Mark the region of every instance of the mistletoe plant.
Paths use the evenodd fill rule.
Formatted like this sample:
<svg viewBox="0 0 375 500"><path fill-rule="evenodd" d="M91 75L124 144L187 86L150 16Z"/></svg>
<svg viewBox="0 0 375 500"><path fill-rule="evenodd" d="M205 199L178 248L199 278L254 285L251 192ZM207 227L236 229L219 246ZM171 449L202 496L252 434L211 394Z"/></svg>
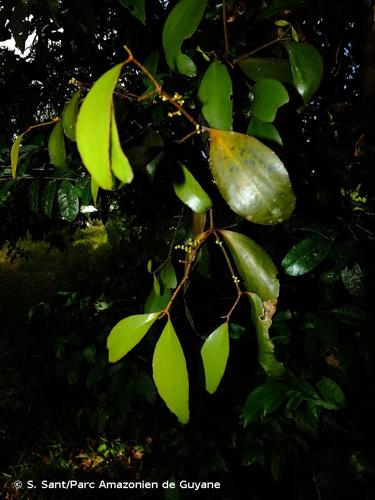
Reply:
<svg viewBox="0 0 375 500"><path fill-rule="evenodd" d="M131 163L123 150L115 113L115 101L121 92L118 82L123 69L132 66L148 80L147 91L136 98L146 106L161 101L175 109L168 114L186 119L193 129L178 142L185 143L200 134L204 144L209 143L209 169L218 190L233 212L255 224L274 225L288 219L294 210L295 200L288 173L279 157L259 139L282 144L281 138L273 123L279 108L289 102L288 86L294 86L306 105L319 86L322 76L322 59L315 47L299 41L296 30L285 20L276 21L277 38L257 50L276 43L284 46L287 57L275 59L253 57L255 51L231 59L229 55L224 1L223 5L225 54L219 59L216 54L200 52L211 62L200 81L198 93L202 119L198 122L187 110L183 96L179 92L169 93L164 89L161 79L157 74L158 54L153 54L142 64L126 46L127 58L103 74L92 86L80 106L84 85L80 84L60 117L41 125L54 124L48 145L51 163L57 168L66 168L65 136L71 141L75 141L84 165L91 176L91 192L95 204L99 188L106 190L120 189L132 182L134 175ZM215 227L211 197L182 161L179 165L181 179L172 186L178 198L194 212L192 238L177 247L185 251L184 272L178 284L171 256L154 273L154 300L145 313L126 317L114 326L108 337L109 362L117 362L139 343L155 323L161 324L162 332L156 344L153 359L153 376L158 392L170 410L183 424L189 421L189 379L185 356L171 319L175 301L188 282L208 240L213 238L220 247L231 275L236 292L234 303L213 332L204 341L201 351L207 391L214 394L224 375L230 351L229 325L234 311L241 300L249 300L259 348L259 363L270 377L287 377L290 373L276 357L269 332L279 293L277 269L263 248L244 234ZM184 40L191 37L197 29L206 11L208 0L180 0L171 11L164 24L162 40L166 61L172 71L191 78L198 73L193 59L181 50ZM238 66L252 89L251 118L246 134L233 131L231 70ZM69 181L64 181L59 188L61 204L70 207L74 192ZM12 173L16 176L19 147L25 132L15 140L11 153ZM164 284L165 293L161 296L159 280ZM73 219L78 210L75 204Z"/></svg>

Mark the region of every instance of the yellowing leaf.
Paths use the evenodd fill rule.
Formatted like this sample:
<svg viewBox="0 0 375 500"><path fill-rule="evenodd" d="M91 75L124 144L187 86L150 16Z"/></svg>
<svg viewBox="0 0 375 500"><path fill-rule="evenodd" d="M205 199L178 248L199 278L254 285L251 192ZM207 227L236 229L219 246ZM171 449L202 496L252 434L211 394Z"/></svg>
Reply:
<svg viewBox="0 0 375 500"><path fill-rule="evenodd" d="M232 210L250 221L261 224L275 224L291 217L295 204L295 198L288 174L282 162L274 152L255 138L239 133L214 129L209 129L211 142L210 151L210 165L212 174L220 192Z"/></svg>
<svg viewBox="0 0 375 500"><path fill-rule="evenodd" d="M16 138L12 146L11 151L11 171L13 179L17 178L16 177L17 165L18 165L19 151L20 145L24 135L27 132L24 132L19 135Z"/></svg>
<svg viewBox="0 0 375 500"><path fill-rule="evenodd" d="M216 59L210 65L205 73L199 88L199 98L202 104L202 113L209 126L221 129L232 130L232 102L231 98L232 90L232 82L226 66Z"/></svg>
<svg viewBox="0 0 375 500"><path fill-rule="evenodd" d="M93 177L91 177L91 183L90 181L91 187L91 192L94 206L96 206L97 199L99 188L99 186Z"/></svg>
<svg viewBox="0 0 375 500"><path fill-rule="evenodd" d="M176 333L170 320L169 319L156 345L153 358L153 377L157 390L171 412L175 414L180 422L184 424L189 421L189 388L188 373L184 354Z"/></svg>
<svg viewBox="0 0 375 500"><path fill-rule="evenodd" d="M114 111L112 111L111 130L111 167L114 174L118 179L124 183L129 183L133 180L134 174L129 162L121 147L118 131L116 123Z"/></svg>
<svg viewBox="0 0 375 500"><path fill-rule="evenodd" d="M136 346L146 334L161 313L159 311L151 314L145 314L133 315L125 318L116 324L111 331L107 340L107 347L109 351L109 362L116 362L129 352L132 348Z"/></svg>
<svg viewBox="0 0 375 500"><path fill-rule="evenodd" d="M66 106L62 117L62 121L65 134L68 138L70 140L74 142L76 139L76 123L78 111L79 102L81 95L81 91L79 90L74 93L72 97Z"/></svg>
<svg viewBox="0 0 375 500"><path fill-rule="evenodd" d="M173 184L175 193L181 201L191 208L195 212L200 213L204 213L212 206L212 202L210 198L186 167L181 164L181 173L182 175L181 182L176 182Z"/></svg>
<svg viewBox="0 0 375 500"><path fill-rule="evenodd" d="M55 166L62 169L66 168L66 152L64 138L62 121L58 121L53 128L49 138L48 145L48 150L50 158L50 162Z"/></svg>
<svg viewBox="0 0 375 500"><path fill-rule="evenodd" d="M171 11L164 25L162 37L164 51L168 65L171 69L180 73L191 77L196 75L196 67L192 59L181 51L181 46L184 40L192 36L196 30L204 14L208 0L180 0Z"/></svg>
<svg viewBox="0 0 375 500"><path fill-rule="evenodd" d="M77 120L76 131L77 146L82 159L85 166L100 187L104 189L112 189L113 185L110 156L111 124L113 102L112 101L112 95L119 77L123 64L124 63L120 63L100 77L89 91L80 109Z"/></svg>
<svg viewBox="0 0 375 500"><path fill-rule="evenodd" d="M206 384L206 388L209 393L213 394L216 390L224 374L229 356L229 334L228 323L226 322L220 326L206 339L201 351L205 374Z"/></svg>

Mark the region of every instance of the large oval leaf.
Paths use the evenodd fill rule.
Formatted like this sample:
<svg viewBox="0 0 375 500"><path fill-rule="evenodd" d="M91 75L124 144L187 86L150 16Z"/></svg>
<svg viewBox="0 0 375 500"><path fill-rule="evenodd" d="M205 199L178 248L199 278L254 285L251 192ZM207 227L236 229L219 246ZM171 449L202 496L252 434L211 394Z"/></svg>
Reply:
<svg viewBox="0 0 375 500"><path fill-rule="evenodd" d="M191 77L196 75L196 67L192 59L181 51L181 45L185 39L191 37L196 30L205 12L208 0L180 0L170 13L164 25L162 37L164 51L168 65L171 69L180 73Z"/></svg>
<svg viewBox="0 0 375 500"><path fill-rule="evenodd" d="M89 91L80 109L77 120L76 131L77 146L85 166L100 187L104 189L112 189L113 185L110 157L111 124L112 112L112 95L119 77L123 64L124 63L120 63L100 77Z"/></svg>
<svg viewBox="0 0 375 500"><path fill-rule="evenodd" d="M229 333L228 324L226 321L214 331L205 341L201 350L201 354L204 368L206 384L206 390L212 394L216 391L219 384L225 372L226 367L229 355Z"/></svg>
<svg viewBox="0 0 375 500"><path fill-rule="evenodd" d="M169 319L156 345L153 358L153 376L155 384L160 395L171 412L175 414L180 422L184 424L189 421L189 387L188 374L185 357L182 348L172 324Z"/></svg>
<svg viewBox="0 0 375 500"><path fill-rule="evenodd" d="M329 239L320 235L314 235L301 241L296 245L292 247L283 260L282 265L286 274L293 276L298 276L306 273L312 270L322 262L329 253L332 241Z"/></svg>
<svg viewBox="0 0 375 500"><path fill-rule="evenodd" d="M270 78L289 83L293 82L291 70L289 61L285 59L271 59L247 57L249 58L239 58L238 63L241 69L251 80L260 81L266 78Z"/></svg>
<svg viewBox="0 0 375 500"><path fill-rule="evenodd" d="M76 139L76 123L78 112L79 102L81 94L80 89L74 93L72 97L66 106L62 117L62 121L65 134L68 138L70 140L74 142Z"/></svg>
<svg viewBox="0 0 375 500"><path fill-rule="evenodd" d="M175 193L179 199L195 212L200 213L204 213L212 206L212 202L210 198L186 167L181 164L181 182L176 182L173 184Z"/></svg>
<svg viewBox="0 0 375 500"><path fill-rule="evenodd" d="M266 122L274 122L278 109L289 101L289 96L284 86L278 80L267 78L269 79L264 79L256 83L253 89L254 99L252 103L251 110L254 116L259 120Z"/></svg>
<svg viewBox="0 0 375 500"><path fill-rule="evenodd" d="M274 152L255 138L239 133L214 129L209 129L211 141L210 152L210 163L212 174L220 192L232 210L250 221L261 224L275 224L291 217L295 204L295 198L287 171L281 161Z"/></svg>
<svg viewBox="0 0 375 500"><path fill-rule="evenodd" d="M232 101L231 97L232 91L232 82L226 66L217 60L214 60L208 68L201 82L199 89L199 98L202 104L202 113L209 126L221 129L228 130L232 130Z"/></svg>
<svg viewBox="0 0 375 500"><path fill-rule="evenodd" d="M279 294L279 281L277 278L277 269L269 256L260 246L247 236L239 233L225 230L221 230L220 232L232 255L240 275L244 281L244 284L247 291L256 293L261 298L263 302L270 301L275 305Z"/></svg>
<svg viewBox="0 0 375 500"><path fill-rule="evenodd" d="M121 182L126 183L130 183L133 179L134 176L133 171L129 162L121 147L117 126L115 118L114 110L112 111L111 128L111 168L114 174Z"/></svg>
<svg viewBox="0 0 375 500"><path fill-rule="evenodd" d="M257 138L266 140L277 143L282 146L283 144L282 139L278 131L274 125L270 123L266 123L261 121L254 117L252 117L248 125L247 134L253 136Z"/></svg>
<svg viewBox="0 0 375 500"><path fill-rule="evenodd" d="M323 75L323 61L322 57L316 48L307 43L295 42L290 42L287 45L292 72L294 85L306 104L307 104L320 85Z"/></svg>
<svg viewBox="0 0 375 500"><path fill-rule="evenodd" d="M53 128L49 138L48 145L48 150L51 164L52 164L58 168L66 169L66 152L64 139L63 126L62 121L58 121Z"/></svg>
<svg viewBox="0 0 375 500"><path fill-rule="evenodd" d="M107 340L107 347L109 351L109 361L113 363L117 361L127 354L130 350L138 344L146 334L161 313L159 312L155 312L151 314L145 314L133 315L125 318L116 324L112 329Z"/></svg>
<svg viewBox="0 0 375 500"><path fill-rule="evenodd" d="M65 180L60 183L57 195L60 211L61 216L66 220L70 222L74 221L77 216L79 212L79 200L76 193L74 187L71 182Z"/></svg>

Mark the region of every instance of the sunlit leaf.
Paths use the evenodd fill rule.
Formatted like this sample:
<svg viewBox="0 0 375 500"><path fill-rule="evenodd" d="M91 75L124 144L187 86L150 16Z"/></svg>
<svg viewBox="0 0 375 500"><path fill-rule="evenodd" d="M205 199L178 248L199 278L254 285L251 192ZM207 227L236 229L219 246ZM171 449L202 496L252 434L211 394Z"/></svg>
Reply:
<svg viewBox="0 0 375 500"><path fill-rule="evenodd" d="M228 324L226 321L212 333L209 336L204 343L201 350L201 354L203 362L206 384L206 390L212 394L216 391L219 384L225 372L226 367L229 355L229 335Z"/></svg>
<svg viewBox="0 0 375 500"><path fill-rule="evenodd" d="M72 97L66 106L62 117L62 121L65 134L68 138L70 140L74 142L76 139L76 124L78 112L79 102L81 95L81 91L79 90L74 93Z"/></svg>
<svg viewBox="0 0 375 500"><path fill-rule="evenodd" d="M328 238L318 235L314 235L303 240L294 246L292 248L287 254L283 260L282 265L286 274L293 276L298 276L306 273L312 270L322 262L328 254L331 246L332 241Z"/></svg>
<svg viewBox="0 0 375 500"><path fill-rule="evenodd" d="M288 373L283 364L276 359L274 345L269 335L269 330L272 323L272 312L265 302L265 305L259 296L253 293L249 293L249 296L252 308L252 321L256 330L259 350L258 355L259 364L268 375L274 377L280 377L288 375Z"/></svg>
<svg viewBox="0 0 375 500"><path fill-rule="evenodd" d="M180 73L191 77L196 75L196 67L192 59L181 51L181 46L184 40L192 36L196 30L205 12L208 0L179 0L170 13L164 25L162 37L164 50L167 62L171 69Z"/></svg>
<svg viewBox="0 0 375 500"><path fill-rule="evenodd" d="M73 185L72 183L66 180L63 180L60 185L58 189L57 197L61 216L66 220L70 222L74 221L77 216L79 212L79 201Z"/></svg>
<svg viewBox="0 0 375 500"><path fill-rule="evenodd" d="M305 104L307 104L320 85L323 75L323 61L322 57L316 48L307 43L293 42L287 44L287 48L289 55L293 78L294 85L303 99Z"/></svg>
<svg viewBox="0 0 375 500"><path fill-rule="evenodd" d="M153 358L153 378L159 394L164 401L171 412L175 414L181 423L187 423L189 420L189 387L188 374L185 357L182 348L172 324L169 319L156 345Z"/></svg>
<svg viewBox="0 0 375 500"><path fill-rule="evenodd" d="M58 168L66 169L66 152L64 138L62 121L58 121L54 126L50 135L48 143L48 150L51 164L52 164Z"/></svg>
<svg viewBox="0 0 375 500"><path fill-rule="evenodd" d="M138 344L146 334L161 313L159 312L155 312L151 314L145 314L133 315L125 318L116 324L112 329L107 340L107 347L109 351L109 361L113 363L119 360Z"/></svg>
<svg viewBox="0 0 375 500"><path fill-rule="evenodd" d="M145 24L145 1L147 0L118 0L119 2L131 12L133 16L137 18L141 23Z"/></svg>
<svg viewBox="0 0 375 500"><path fill-rule="evenodd" d="M113 107L112 95L119 77L123 64L122 62L108 71L97 80L87 95L82 105L78 114L76 129L76 134L77 146L85 166L100 187L104 189L112 189L113 185L110 156L112 105Z"/></svg>
<svg viewBox="0 0 375 500"><path fill-rule="evenodd" d="M290 62L286 59L262 58L246 57L248 58L239 58L238 63L241 69L248 77L257 82L269 78L281 81L287 83L292 83L293 79L290 66Z"/></svg>
<svg viewBox="0 0 375 500"><path fill-rule="evenodd" d="M255 137L262 140L266 140L277 143L282 146L283 144L282 139L278 131L274 125L270 123L266 123L261 121L254 117L252 117L248 125L247 134Z"/></svg>
<svg viewBox="0 0 375 500"><path fill-rule="evenodd" d="M133 179L134 175L132 169L128 160L121 147L114 111L112 111L111 130L111 168L114 174L121 182L126 183L130 183Z"/></svg>
<svg viewBox="0 0 375 500"><path fill-rule="evenodd" d="M251 106L251 111L256 118L264 122L273 122L276 116L278 109L289 101L289 96L284 86L278 80L268 78L257 82L253 89L254 99Z"/></svg>
<svg viewBox="0 0 375 500"><path fill-rule="evenodd" d="M219 129L232 130L232 101L231 97L232 91L232 82L226 66L216 59L210 65L204 75L199 88L199 98L202 104L202 113L208 125Z"/></svg>
<svg viewBox="0 0 375 500"><path fill-rule="evenodd" d="M212 206L212 202L210 198L186 167L180 163L180 173L181 177L178 182L173 183L175 193L181 201L191 208L194 212L203 213L207 211Z"/></svg>
<svg viewBox="0 0 375 500"><path fill-rule="evenodd" d="M39 179L34 179L31 183L29 187L28 194L28 202L31 210L36 213L38 212L39 202L39 189L40 183Z"/></svg>
<svg viewBox="0 0 375 500"><path fill-rule="evenodd" d="M99 188L99 186L93 177L91 177L90 186L91 184L91 193L94 206L96 206L97 199Z"/></svg>
<svg viewBox="0 0 375 500"><path fill-rule="evenodd" d="M245 290L256 293L263 301L270 301L276 304L279 293L279 282L277 278L277 269L269 256L262 247L261 247L254 241L248 237L240 233L224 230L219 231L231 253L239 273L244 282Z"/></svg>
<svg viewBox="0 0 375 500"><path fill-rule="evenodd" d="M25 132L17 136L12 146L11 151L11 171L13 179L17 178L16 177L16 174L18 162L19 154L19 150L21 142L25 133Z"/></svg>
<svg viewBox="0 0 375 500"><path fill-rule="evenodd" d="M275 224L289 218L294 210L295 198L287 171L281 161L274 152L255 138L239 133L214 129L209 129L211 142L210 151L210 165L213 177L220 192L232 210L250 221L261 224Z"/></svg>
<svg viewBox="0 0 375 500"><path fill-rule="evenodd" d="M51 217L57 188L57 181L53 180L47 183L43 191L41 199L41 205L43 213L48 217Z"/></svg>

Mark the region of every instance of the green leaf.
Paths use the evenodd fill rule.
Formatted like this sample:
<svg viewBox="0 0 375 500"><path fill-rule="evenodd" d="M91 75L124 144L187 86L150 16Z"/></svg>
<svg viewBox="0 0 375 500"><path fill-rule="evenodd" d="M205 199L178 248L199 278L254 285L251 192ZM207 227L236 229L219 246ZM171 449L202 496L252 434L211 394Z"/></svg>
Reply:
<svg viewBox="0 0 375 500"><path fill-rule="evenodd" d="M79 90L74 93L72 97L66 106L62 116L62 121L65 134L68 138L70 140L73 142L76 140L76 124L78 112L79 103L81 95L81 91Z"/></svg>
<svg viewBox="0 0 375 500"><path fill-rule="evenodd" d="M276 80L268 78L257 82L253 88L254 98L251 108L253 115L259 120L266 122L273 122L276 116L278 109L289 101L289 95L282 83Z"/></svg>
<svg viewBox="0 0 375 500"><path fill-rule="evenodd" d="M12 146L11 151L11 171L13 179L17 178L16 177L16 174L18 162L20 145L22 140L25 133L26 132L24 132L19 135L16 138Z"/></svg>
<svg viewBox="0 0 375 500"><path fill-rule="evenodd" d="M276 359L275 354L275 347L269 335L269 330L272 323L272 312L271 308L267 307L268 303L264 304L259 296L253 293L249 293L250 302L252 307L252 321L256 329L259 350L258 355L259 364L268 375L274 377L280 377L288 375L288 373L283 364Z"/></svg>
<svg viewBox="0 0 375 500"><path fill-rule="evenodd" d="M60 211L61 216L66 220L70 222L74 221L77 216L79 212L79 201L73 185L72 183L66 180L63 180L60 185L58 189L57 197L59 205Z"/></svg>
<svg viewBox="0 0 375 500"><path fill-rule="evenodd" d="M176 288L177 284L177 279L175 271L173 265L171 261L169 261L162 269L160 273L160 279L166 289L172 289Z"/></svg>
<svg viewBox="0 0 375 500"><path fill-rule="evenodd" d="M358 307L352 306L344 306L335 309L332 311L335 315L341 322L355 327L369 325L372 323L372 320L364 310Z"/></svg>
<svg viewBox="0 0 375 500"><path fill-rule="evenodd" d="M246 400L242 411L242 415L244 419L244 424L245 428L249 424L255 422L261 415L266 416L274 411L287 399L288 389L286 385L276 382L270 382L272 383L265 384L258 387L251 392Z"/></svg>
<svg viewBox="0 0 375 500"><path fill-rule="evenodd" d="M181 181L173 183L175 193L179 199L195 212L200 213L204 213L212 206L212 202L210 198L186 167L180 163L181 169Z"/></svg>
<svg viewBox="0 0 375 500"><path fill-rule="evenodd" d="M293 10L297 8L305 5L305 0L274 0L271 2L267 2L267 7L263 8L257 16L256 21L262 20L263 19L267 19L276 15L283 11L288 10Z"/></svg>
<svg viewBox="0 0 375 500"><path fill-rule="evenodd" d="M293 276L298 276L306 273L312 270L322 262L329 253L331 245L331 240L319 235L314 235L301 241L290 250L282 261L282 265L286 274Z"/></svg>
<svg viewBox="0 0 375 500"><path fill-rule="evenodd" d="M3 205L8 196L8 194L11 188L14 184L13 180L9 180L5 182L1 185L0 183L1 188L0 189L0 207Z"/></svg>
<svg viewBox="0 0 375 500"><path fill-rule="evenodd" d="M155 293L154 286L152 286L151 290L145 302L144 307L144 313L152 313L156 312L161 311L166 307L170 300L172 294L171 290L167 289L164 292L164 294L160 294L158 295Z"/></svg>
<svg viewBox="0 0 375 500"><path fill-rule="evenodd" d="M317 388L324 400L328 405L330 409L340 409L346 407L346 400L343 392L341 388L331 379L327 377L323 377L316 385Z"/></svg>
<svg viewBox="0 0 375 500"><path fill-rule="evenodd" d="M157 277L154 274L153 279L153 287L154 291L157 296L160 296L160 291L161 293L159 281Z"/></svg>
<svg viewBox="0 0 375 500"><path fill-rule="evenodd" d="M112 95L117 83L123 64L122 62L108 71L97 80L87 95L82 105L78 114L76 129L76 137L78 150L85 166L100 187L110 190L113 186L113 182L111 170L110 151L112 110L113 104L112 99Z"/></svg>
<svg viewBox="0 0 375 500"><path fill-rule="evenodd" d="M229 249L233 258L239 273L244 282L245 288L248 292L253 292L259 296L263 302L270 301L275 305L279 294L279 281L277 278L277 269L268 254L254 241L245 235L235 232L225 230L221 230L220 233Z"/></svg>
<svg viewBox="0 0 375 500"><path fill-rule="evenodd" d="M210 65L204 75L199 88L199 98L202 104L202 113L209 126L220 129L231 130L232 128L232 82L226 66L216 59Z"/></svg>
<svg viewBox="0 0 375 500"><path fill-rule="evenodd" d="M64 139L63 126L61 119L54 126L50 135L48 143L48 150L51 164L52 164L58 168L65 169L66 167L66 152Z"/></svg>
<svg viewBox="0 0 375 500"><path fill-rule="evenodd" d="M151 314L145 314L133 315L125 318L116 324L112 329L107 340L107 347L109 351L109 362L113 363L119 360L141 341L156 320L160 314L160 312L155 312Z"/></svg>
<svg viewBox="0 0 375 500"><path fill-rule="evenodd" d="M126 183L130 183L133 179L134 175L130 164L121 147L115 116L114 111L112 109L111 132L111 167L114 174L121 182Z"/></svg>
<svg viewBox="0 0 375 500"><path fill-rule="evenodd" d="M209 129L211 142L210 151L210 163L212 174L220 192L232 210L250 221L261 224L275 224L289 218L294 210L295 198L290 182L289 176L283 164L274 152L255 138L239 133L214 129Z"/></svg>
<svg viewBox="0 0 375 500"><path fill-rule="evenodd" d="M36 213L38 212L39 200L39 189L40 183L39 179L34 179L31 183L29 187L28 194L28 202L31 210Z"/></svg>
<svg viewBox="0 0 375 500"><path fill-rule="evenodd" d="M96 206L98 193L99 189L99 185L98 184L92 176L91 178L91 183L90 181L91 187L91 192L94 206Z"/></svg>
<svg viewBox="0 0 375 500"><path fill-rule="evenodd" d="M216 391L225 372L226 367L229 355L229 335L228 322L225 322L212 333L209 336L205 341L202 347L201 352L205 375L206 385L206 389L211 395Z"/></svg>
<svg viewBox="0 0 375 500"><path fill-rule="evenodd" d="M164 50L167 62L169 66L172 70L191 77L196 75L196 67L192 59L181 51L181 46L184 40L192 36L196 30L205 12L208 0L180 0L172 10L169 15L164 25L162 37Z"/></svg>
<svg viewBox="0 0 375 500"><path fill-rule="evenodd" d="M320 85L323 75L323 61L322 57L316 48L307 43L295 42L294 41L287 44L287 48L289 55L293 78L293 83L299 93L302 97L305 104L307 104Z"/></svg>
<svg viewBox="0 0 375 500"><path fill-rule="evenodd" d="M145 18L145 0L119 0L120 4L127 8L132 14L135 17L142 23L145 24L146 19Z"/></svg>
<svg viewBox="0 0 375 500"><path fill-rule="evenodd" d="M53 205L56 193L57 188L57 184L55 180L52 180L47 183L43 191L41 199L41 205L43 213L48 217L52 216Z"/></svg>
<svg viewBox="0 0 375 500"><path fill-rule="evenodd" d="M249 123L248 129L247 130L247 134L255 137L262 140L267 140L278 144L283 146L283 143L278 131L274 125L270 123L266 123L261 121L254 117L252 117Z"/></svg>
<svg viewBox="0 0 375 500"><path fill-rule="evenodd" d="M188 373L184 354L176 333L170 320L169 319L156 345L153 358L153 378L159 394L164 401L171 412L175 414L180 422L184 424L189 421L189 388Z"/></svg>
<svg viewBox="0 0 375 500"><path fill-rule="evenodd" d="M248 57L244 58L238 57L238 63L241 69L248 77L257 82L266 79L273 79L288 83L293 83L293 79L289 61L286 59L260 58Z"/></svg>

